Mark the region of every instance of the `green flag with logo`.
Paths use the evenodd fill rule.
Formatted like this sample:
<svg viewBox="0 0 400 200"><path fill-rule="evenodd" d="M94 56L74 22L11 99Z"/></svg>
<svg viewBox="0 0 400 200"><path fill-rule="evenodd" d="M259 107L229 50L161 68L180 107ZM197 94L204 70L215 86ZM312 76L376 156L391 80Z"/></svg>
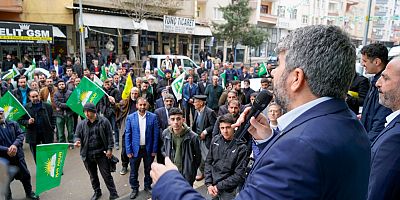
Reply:
<svg viewBox="0 0 400 200"><path fill-rule="evenodd" d="M225 88L226 84L226 71L224 71L224 72L220 74L221 82L222 83L222 87Z"/></svg>
<svg viewBox="0 0 400 200"><path fill-rule="evenodd" d="M163 78L165 78L165 73L160 69L157 70L158 76L159 76Z"/></svg>
<svg viewBox="0 0 400 200"><path fill-rule="evenodd" d="M0 99L0 108L1 106L4 110L4 115L6 119L14 121L18 120L20 118L27 113L27 112L23 105L8 91L7 91L4 96Z"/></svg>
<svg viewBox="0 0 400 200"><path fill-rule="evenodd" d="M83 106L87 103L92 103L96 105L105 94L104 90L103 90L96 84L86 77L84 77L79 84L74 90L68 99L66 104L69 107L75 112L80 115L80 116L85 117L83 110Z"/></svg>
<svg viewBox="0 0 400 200"><path fill-rule="evenodd" d="M185 75L185 73L183 73L177 77L172 83L171 85L172 89L173 92L178 102L181 98L182 100L182 94L183 86Z"/></svg>
<svg viewBox="0 0 400 200"><path fill-rule="evenodd" d="M258 73L259 78L260 77L265 74L268 73L267 68L265 64L266 63L262 63L260 66Z"/></svg>
<svg viewBox="0 0 400 200"><path fill-rule="evenodd" d="M36 194L39 195L45 191L49 190L56 187L60 185L62 172L63 172L64 163L67 153L68 143L53 143L51 144L45 144L37 145L36 156Z"/></svg>
<svg viewBox="0 0 400 200"><path fill-rule="evenodd" d="M107 73L105 69L106 68L104 64L102 67L102 72L100 76L100 80L103 81L105 81L107 78Z"/></svg>

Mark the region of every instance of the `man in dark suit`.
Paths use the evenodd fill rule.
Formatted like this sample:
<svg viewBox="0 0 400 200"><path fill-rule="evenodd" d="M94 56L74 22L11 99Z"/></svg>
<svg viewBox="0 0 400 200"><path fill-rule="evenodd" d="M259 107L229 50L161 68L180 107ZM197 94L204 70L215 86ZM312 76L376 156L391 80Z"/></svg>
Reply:
<svg viewBox="0 0 400 200"><path fill-rule="evenodd" d="M208 85L211 84L208 80L208 76L207 72L203 72L205 73L201 74L201 81L200 81L197 83L198 85L199 94L202 95L204 95L205 94L205 90Z"/></svg>
<svg viewBox="0 0 400 200"><path fill-rule="evenodd" d="M158 120L160 129L160 133L161 133L169 126L168 115L169 110L173 105L174 100L174 96L173 95L168 93L164 97L164 103L165 107L161 107L156 109L154 112L155 115L156 113ZM161 148L163 144L163 141L162 134L160 134L158 146L157 157L157 162L160 163L164 163L164 156L162 155Z"/></svg>
<svg viewBox="0 0 400 200"><path fill-rule="evenodd" d="M182 104L184 111L186 120L186 124L191 124L191 120L190 113L194 118L194 113L195 109L193 103L194 98L193 100L194 95L198 95L199 94L198 90L198 86L193 81L193 76L191 75L189 75L187 79L187 83L184 84L182 93L183 95L183 99Z"/></svg>
<svg viewBox="0 0 400 200"><path fill-rule="evenodd" d="M64 74L63 67L64 66L60 66L57 59L54 59L53 63L55 63L51 66L50 67L49 71L55 70L57 78L62 78L63 74Z"/></svg>
<svg viewBox="0 0 400 200"><path fill-rule="evenodd" d="M144 166L144 188L146 192L151 192L151 188L152 180L150 176L150 168L153 161L157 153L159 136L159 127L158 120L156 115L147 111L148 103L146 99L140 96L137 100L136 106L138 110L127 117L125 130L125 134L126 152L130 160L131 171L130 174L129 181L132 191L130 195L130 199L133 199L137 197L139 190L138 172L141 161L143 158Z"/></svg>
<svg viewBox="0 0 400 200"><path fill-rule="evenodd" d="M400 91L399 87L400 83L400 58L394 58L394 60L390 61L386 68L382 73L381 76L376 83L379 93L379 103L393 111L393 113L386 117L386 122L385 127L381 133L375 139L371 146L371 170L368 191L368 200L393 200L400 199L400 149L400 100L399 102Z"/></svg>
<svg viewBox="0 0 400 200"><path fill-rule="evenodd" d="M359 107L362 106L367 95L369 88L370 88L368 79L365 77L356 73L355 74L352 83L349 89L349 91L347 95L346 102L351 110L356 114L359 114Z"/></svg>
<svg viewBox="0 0 400 200"><path fill-rule="evenodd" d="M368 74L375 74L373 78L367 95L364 101L362 114L361 118L361 122L366 130L369 138L372 143L379 133L384 129L385 119L392 111L389 109L379 104L378 91L376 85L376 81L379 79L382 72L385 68L388 62L388 51L386 47L382 44L374 43L363 47L361 50L361 63L365 69Z"/></svg>
<svg viewBox="0 0 400 200"><path fill-rule="evenodd" d="M348 108L345 102L345 97L355 71L355 50L349 37L339 27L317 25L300 28L293 31L278 44L279 66L272 72L274 84L274 92L275 100L287 113L278 119L278 130L272 131L268 125L267 118L263 115L250 119L252 126L248 129L260 152L247 176L245 184L236 199L353 199L361 200L366 198L370 168L370 144L365 131L357 118ZM183 186L184 180L166 157L166 166L153 163L152 176L155 182L152 198L161 200L168 199L204 199L189 186ZM251 109L247 108L233 127L240 126Z"/></svg>
<svg viewBox="0 0 400 200"><path fill-rule="evenodd" d="M162 90L161 96L160 98L156 100L155 105L156 110L158 108L165 107L164 103L164 99L167 94L170 94L168 89L163 89L165 90ZM175 100L174 98L173 105L174 107L175 105Z"/></svg>
<svg viewBox="0 0 400 200"><path fill-rule="evenodd" d="M200 141L200 147L202 155L202 161L200 165L199 169L201 173L199 176L195 176L197 181L204 179L204 162L206 158L211 142L212 136L212 131L217 118L215 112L211 109L206 106L206 102L207 96L203 95L194 95L194 106L196 110L196 113L193 120L192 129L195 133L199 135Z"/></svg>

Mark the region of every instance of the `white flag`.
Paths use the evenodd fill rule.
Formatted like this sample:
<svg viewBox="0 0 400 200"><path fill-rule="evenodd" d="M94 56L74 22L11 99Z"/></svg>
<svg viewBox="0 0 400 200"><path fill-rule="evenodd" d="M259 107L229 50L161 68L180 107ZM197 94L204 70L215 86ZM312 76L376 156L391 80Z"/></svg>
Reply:
<svg viewBox="0 0 400 200"><path fill-rule="evenodd" d="M185 73L183 73L177 77L172 83L171 85L172 89L173 92L175 96L178 101L181 99L182 99L182 94L183 86L185 75Z"/></svg>

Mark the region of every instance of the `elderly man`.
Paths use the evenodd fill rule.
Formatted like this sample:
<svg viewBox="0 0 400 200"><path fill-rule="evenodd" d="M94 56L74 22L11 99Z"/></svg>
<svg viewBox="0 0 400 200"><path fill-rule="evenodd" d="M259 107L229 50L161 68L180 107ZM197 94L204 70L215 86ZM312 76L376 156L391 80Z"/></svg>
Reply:
<svg viewBox="0 0 400 200"><path fill-rule="evenodd" d="M260 150L260 154L249 172L243 188L235 199L361 199L365 199L367 194L370 166L370 144L365 131L357 118L348 108L345 101L345 97L355 71L355 50L349 37L337 27L317 25L300 28L293 31L278 44L279 65L273 72L274 94L276 102L287 112L278 119L278 126L280 131L272 131L264 115L259 115L257 119L251 118L251 126L248 130ZM166 158L166 166L154 163L152 169L152 176L155 182L153 195L153 199L204 199L187 184L183 184L184 180L171 162ZM234 127L240 126L251 109L247 108Z"/></svg>
<svg viewBox="0 0 400 200"><path fill-rule="evenodd" d="M400 100L399 98L400 94L400 58L396 58L389 62L385 69L376 83L379 94L379 103L393 111L393 113L386 117L386 122L385 127L381 133L376 138L371 147L371 155L372 159L371 164L371 171L368 190L368 200L377 200L400 199L400 184L399 180L400 174L400 154L397 152L400 152Z"/></svg>

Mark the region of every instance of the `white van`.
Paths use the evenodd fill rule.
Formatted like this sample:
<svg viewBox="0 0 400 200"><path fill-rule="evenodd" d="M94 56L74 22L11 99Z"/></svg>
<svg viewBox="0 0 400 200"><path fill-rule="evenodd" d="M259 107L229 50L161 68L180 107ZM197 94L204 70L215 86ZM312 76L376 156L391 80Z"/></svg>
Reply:
<svg viewBox="0 0 400 200"><path fill-rule="evenodd" d="M392 58L400 55L400 46L395 46L393 47L389 50L388 55L389 59L393 59Z"/></svg>
<svg viewBox="0 0 400 200"><path fill-rule="evenodd" d="M166 59L167 56L168 56L172 63L176 56L178 60L180 60L181 65L183 65L185 69L186 70L199 68L199 66L192 60L189 57L180 55L153 55L149 55L151 65L161 69L162 62Z"/></svg>

